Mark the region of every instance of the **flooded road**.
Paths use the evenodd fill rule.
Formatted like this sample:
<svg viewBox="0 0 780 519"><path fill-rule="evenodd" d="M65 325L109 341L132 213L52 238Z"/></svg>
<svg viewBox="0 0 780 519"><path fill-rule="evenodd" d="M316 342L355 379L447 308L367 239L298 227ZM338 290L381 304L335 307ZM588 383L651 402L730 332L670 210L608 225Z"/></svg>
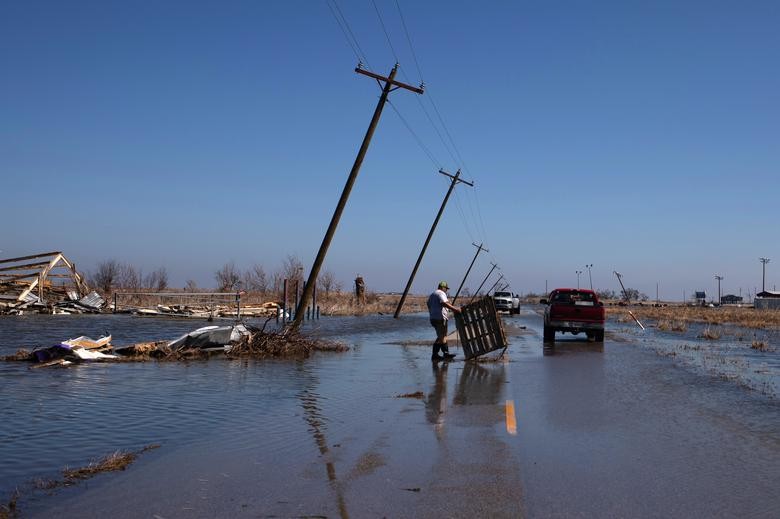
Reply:
<svg viewBox="0 0 780 519"><path fill-rule="evenodd" d="M24 363L0 363L0 503L6 503L13 489L19 486L22 517L314 517L780 517L780 497L775 489L780 473L780 406L777 399L777 353L754 354L737 371L763 371L757 375L726 376L706 363L674 354L694 338L667 336L651 329L642 335L622 324L610 323L603 347L569 335L560 336L551 355L543 355L540 316L528 311L505 319L511 342L505 361L474 364L460 361L434 364L429 360L432 331L424 315L327 318L307 327L323 337L338 338L353 348L345 353L319 354L307 361L198 361L179 363L86 364L65 369L32 370ZM143 340L171 338L204 324L200 322L133 318L128 316L34 316L0 319L0 354L84 334L95 337L108 330L120 345ZM133 450L155 443L162 447L144 454L124 472L100 475L77 486L48 493L29 490L30 479L55 478L64 466L78 467L118 449Z"/></svg>

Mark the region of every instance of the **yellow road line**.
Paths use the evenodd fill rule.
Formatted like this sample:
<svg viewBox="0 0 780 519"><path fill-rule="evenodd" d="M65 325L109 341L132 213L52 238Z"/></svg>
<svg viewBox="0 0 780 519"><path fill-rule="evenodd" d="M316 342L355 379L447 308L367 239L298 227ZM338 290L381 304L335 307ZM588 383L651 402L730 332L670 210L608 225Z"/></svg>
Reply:
<svg viewBox="0 0 780 519"><path fill-rule="evenodd" d="M511 435L517 435L517 426L515 412L515 405L513 400L506 400L505 408L506 424L507 432Z"/></svg>

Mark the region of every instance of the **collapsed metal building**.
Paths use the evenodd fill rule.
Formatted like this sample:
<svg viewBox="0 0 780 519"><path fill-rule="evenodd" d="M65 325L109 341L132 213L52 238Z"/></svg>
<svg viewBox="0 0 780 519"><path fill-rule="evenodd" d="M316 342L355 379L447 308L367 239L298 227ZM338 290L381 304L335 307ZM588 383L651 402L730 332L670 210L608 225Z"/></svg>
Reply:
<svg viewBox="0 0 780 519"><path fill-rule="evenodd" d="M11 310L30 307L49 308L59 303L85 301L89 307L97 306L98 301L91 300L100 297L94 293L90 294L90 290L82 274L77 271L74 263L66 258L60 251L55 251L14 258L0 259L0 310ZM100 300L100 306L104 301Z"/></svg>

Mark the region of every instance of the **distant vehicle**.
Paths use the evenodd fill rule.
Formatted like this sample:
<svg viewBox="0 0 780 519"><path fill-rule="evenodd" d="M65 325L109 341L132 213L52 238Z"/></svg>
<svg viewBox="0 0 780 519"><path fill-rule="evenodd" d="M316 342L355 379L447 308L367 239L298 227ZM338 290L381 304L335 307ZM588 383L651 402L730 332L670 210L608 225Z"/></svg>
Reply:
<svg viewBox="0 0 780 519"><path fill-rule="evenodd" d="M519 314L520 302L519 297L518 297L510 292L498 291L493 293L493 298L497 311L506 311L512 314Z"/></svg>
<svg viewBox="0 0 780 519"><path fill-rule="evenodd" d="M547 305L544 315L544 322L543 337L545 343L554 341L556 332L578 334L582 332L597 342L604 342L605 311L595 292L583 289L558 288L551 292L548 299L542 299L540 303Z"/></svg>

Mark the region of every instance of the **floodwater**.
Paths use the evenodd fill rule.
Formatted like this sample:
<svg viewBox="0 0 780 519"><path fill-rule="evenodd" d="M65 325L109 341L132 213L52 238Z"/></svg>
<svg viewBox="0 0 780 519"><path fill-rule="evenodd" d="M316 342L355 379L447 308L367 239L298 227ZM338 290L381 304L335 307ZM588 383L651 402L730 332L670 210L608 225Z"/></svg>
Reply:
<svg viewBox="0 0 780 519"><path fill-rule="evenodd" d="M504 361L479 363L431 363L429 344L433 334L425 315L324 318L305 329L349 344L350 352L318 354L305 361L212 360L170 363L83 364L67 368L30 369L27 363L0 363L0 503L7 503L15 487L22 493L17 505L23 517L331 517L780 517L780 419L778 351L758 352L734 333L714 342L697 339L695 330L682 334L638 330L624 323L609 323L604 346L560 334L553 350L542 348L540 315L528 309L518 316L504 317L511 343ZM118 344L175 337L204 323L119 316L28 316L0 318L0 355L81 335L96 337L109 330ZM79 467L116 450L134 450L159 443L123 472L103 474L72 487L50 491L32 490L31 480L57 478L64 466ZM771 348L780 348L776 334L767 336ZM420 391L421 398L399 397Z"/></svg>

